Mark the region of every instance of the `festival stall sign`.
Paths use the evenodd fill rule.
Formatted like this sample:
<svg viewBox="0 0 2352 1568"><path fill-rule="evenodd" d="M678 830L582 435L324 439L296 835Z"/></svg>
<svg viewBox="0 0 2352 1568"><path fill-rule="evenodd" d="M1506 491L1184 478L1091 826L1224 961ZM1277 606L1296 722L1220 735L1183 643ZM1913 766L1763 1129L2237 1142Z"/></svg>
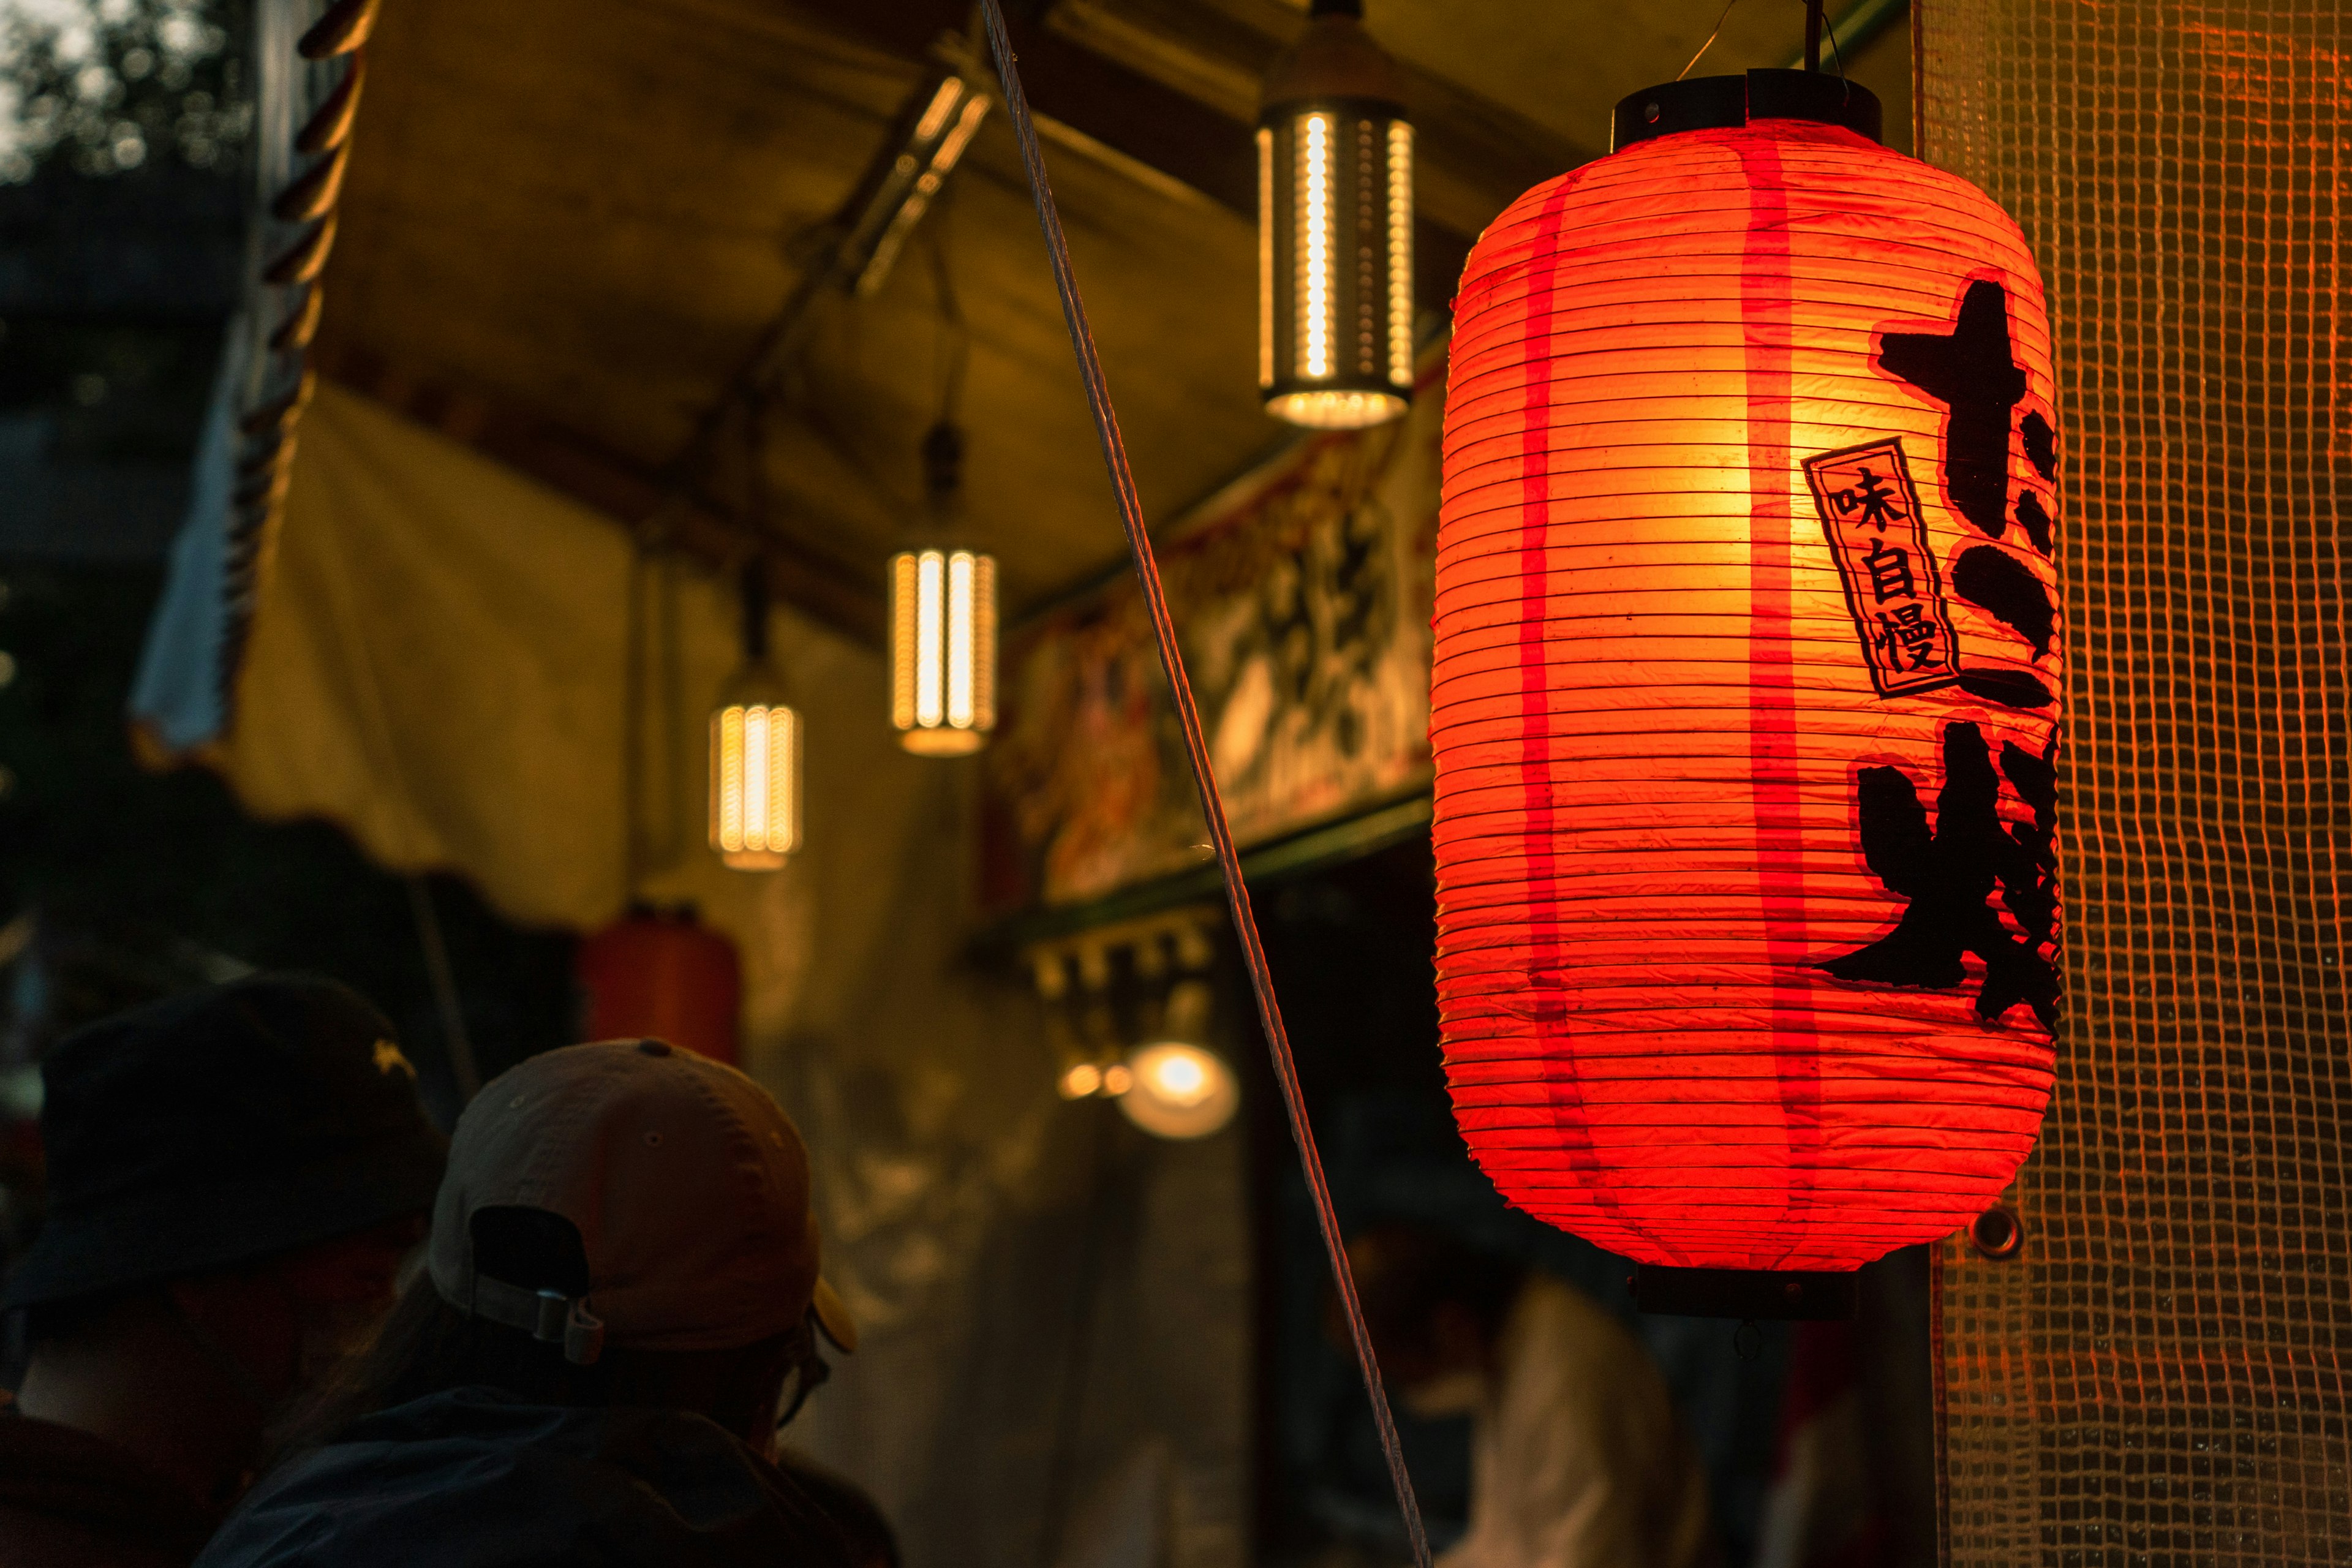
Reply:
<svg viewBox="0 0 2352 1568"><path fill-rule="evenodd" d="M1256 846L1425 790L1429 783L1428 670L1442 396L1426 385L1410 418L1374 429L1313 437L1230 487L1169 531L1160 562L1237 842ZM1005 641L999 740L986 762L983 900L992 910L1080 903L1208 861L1205 834L1142 600L1132 577L1124 574L1016 628Z"/></svg>

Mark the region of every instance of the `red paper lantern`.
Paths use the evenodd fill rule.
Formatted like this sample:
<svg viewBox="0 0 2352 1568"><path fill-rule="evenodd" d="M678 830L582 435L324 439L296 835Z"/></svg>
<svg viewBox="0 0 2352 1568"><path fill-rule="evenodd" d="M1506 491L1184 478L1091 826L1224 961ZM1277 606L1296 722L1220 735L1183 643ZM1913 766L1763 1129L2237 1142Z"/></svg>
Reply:
<svg viewBox="0 0 2352 1568"><path fill-rule="evenodd" d="M576 956L576 971L586 1000L583 1037L593 1040L653 1037L730 1065L738 1063L741 983L737 950L726 936L699 925L690 909L664 910L640 905L619 921L583 940Z"/></svg>
<svg viewBox="0 0 2352 1568"><path fill-rule="evenodd" d="M1518 1206L1644 1264L1713 1269L1841 1270L1958 1227L1993 1201L2031 1147L2053 1079L2057 940L2053 815L2059 659L2051 533L2055 467L2050 334L2038 275L2016 224L1968 183L1875 144L1876 103L1826 77L1759 71L1637 94L1619 107L1618 152L1530 191L1489 227L1469 258L1458 299L1444 434L1433 687L1440 992L1446 1069L1460 1124L1480 1164Z"/></svg>

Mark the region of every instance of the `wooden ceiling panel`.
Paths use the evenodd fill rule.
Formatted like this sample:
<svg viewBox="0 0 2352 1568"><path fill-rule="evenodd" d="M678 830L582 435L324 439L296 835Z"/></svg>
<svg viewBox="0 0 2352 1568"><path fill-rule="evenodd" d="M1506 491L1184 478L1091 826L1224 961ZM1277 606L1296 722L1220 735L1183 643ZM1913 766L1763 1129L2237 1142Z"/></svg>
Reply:
<svg viewBox="0 0 2352 1568"><path fill-rule="evenodd" d="M880 151L959 0L405 0L383 11L328 283L322 363L388 365L501 413L502 424L658 486L795 288L814 241ZM788 537L793 569L840 585L874 582L918 501L917 446L940 407L942 332L932 250L943 250L971 339L966 398L969 510L1018 610L1098 573L1122 543L1009 128L996 113L878 295L822 293L782 381L767 442L768 526ZM1173 517L1288 437L1259 411L1254 385L1255 242L1246 208L1248 82L1301 24L1286 0L1063 0L1012 8L1048 121L1047 156L1149 514ZM1410 66L1427 115L1425 179L1424 270L1438 300L1466 237L1524 184L1599 145L1614 97L1672 75L1718 15L1719 0L1529 6L1514 0L1372 0L1370 26ZM1703 69L1784 58L1801 31L1794 0L1746 0ZM748 528L740 437L730 437L692 498L716 528Z"/></svg>

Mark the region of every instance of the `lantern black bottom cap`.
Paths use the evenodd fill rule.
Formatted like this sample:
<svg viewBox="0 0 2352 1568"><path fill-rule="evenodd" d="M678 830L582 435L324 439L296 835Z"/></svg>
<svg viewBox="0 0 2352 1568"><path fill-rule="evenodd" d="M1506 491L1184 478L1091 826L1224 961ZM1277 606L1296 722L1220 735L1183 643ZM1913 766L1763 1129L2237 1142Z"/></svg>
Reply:
<svg viewBox="0 0 2352 1568"><path fill-rule="evenodd" d="M1814 1272L1696 1268L1636 1264L1630 1284L1638 1310L1647 1314L1750 1320L1808 1321L1853 1321L1859 1313L1859 1275L1853 1272Z"/></svg>

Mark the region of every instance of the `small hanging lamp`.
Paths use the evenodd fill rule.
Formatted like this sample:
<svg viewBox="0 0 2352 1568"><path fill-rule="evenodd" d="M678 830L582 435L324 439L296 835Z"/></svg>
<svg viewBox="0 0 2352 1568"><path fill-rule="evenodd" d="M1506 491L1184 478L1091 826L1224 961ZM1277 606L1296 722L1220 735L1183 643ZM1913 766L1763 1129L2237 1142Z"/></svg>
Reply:
<svg viewBox="0 0 2352 1568"><path fill-rule="evenodd" d="M994 726L997 626L996 571L993 557L969 546L961 517L962 430L944 418L930 429L922 446L928 505L921 538L892 559L889 575L893 721L905 750L927 756L965 755L979 750Z"/></svg>
<svg viewBox="0 0 2352 1568"><path fill-rule="evenodd" d="M711 720L709 842L728 867L744 870L774 870L800 846L802 827L802 721L768 656L768 595L764 563L756 557L744 567L741 581L743 665L722 690Z"/></svg>
<svg viewBox="0 0 2352 1568"><path fill-rule="evenodd" d="M1265 88L1259 122L1260 386L1268 412L1293 424L1319 428L1354 428L1381 424L1407 412L1413 378L1413 228L1412 129L1403 107L1402 73L1361 26L1361 0L1313 0L1307 29L1297 49L1275 68Z"/></svg>

